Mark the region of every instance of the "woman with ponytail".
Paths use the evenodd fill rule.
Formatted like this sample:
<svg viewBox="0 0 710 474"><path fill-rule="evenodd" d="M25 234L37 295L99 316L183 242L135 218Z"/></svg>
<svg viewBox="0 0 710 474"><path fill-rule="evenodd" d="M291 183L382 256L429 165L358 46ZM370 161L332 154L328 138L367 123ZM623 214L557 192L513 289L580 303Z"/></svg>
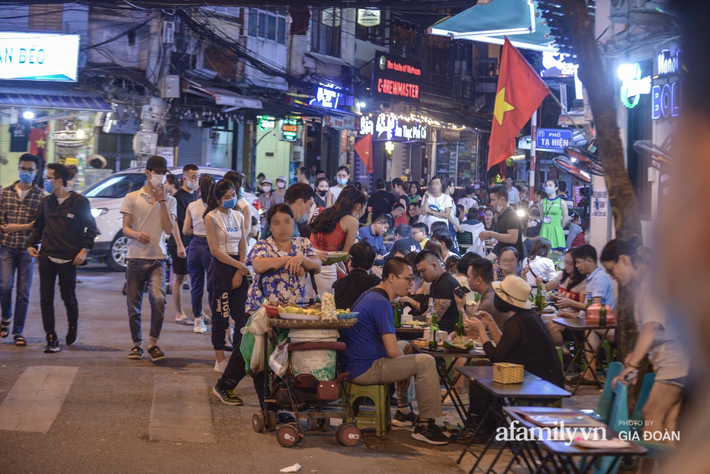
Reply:
<svg viewBox="0 0 710 474"><path fill-rule="evenodd" d="M665 309L663 304L658 298L652 282L652 273L637 237L633 237L627 241L616 239L609 242L603 250L600 260L607 272L622 286L637 285L636 299L634 307L634 317L639 333L635 348L624 360L625 369L613 380L614 387L617 382L628 384L627 375L635 373L648 353L655 373L655 381L643 411L645 423L644 430L664 434L660 439L670 439L670 433L675 431L678 414L680 410L682 395L689 369L689 358L676 324ZM637 383L634 378L632 384Z"/></svg>
<svg viewBox="0 0 710 474"><path fill-rule="evenodd" d="M241 341L241 330L245 323L245 307L249 285L246 277L249 273L248 267L243 263L246 257L246 237L244 218L242 214L234 210L238 199L236 189L230 180L224 179L215 185L210 200L203 216L207 240L212 258L207 272L208 290L212 315L212 342L216 356L215 371L223 373L229 360L224 356L226 332L229 327L229 316L235 324L233 344L236 348Z"/></svg>

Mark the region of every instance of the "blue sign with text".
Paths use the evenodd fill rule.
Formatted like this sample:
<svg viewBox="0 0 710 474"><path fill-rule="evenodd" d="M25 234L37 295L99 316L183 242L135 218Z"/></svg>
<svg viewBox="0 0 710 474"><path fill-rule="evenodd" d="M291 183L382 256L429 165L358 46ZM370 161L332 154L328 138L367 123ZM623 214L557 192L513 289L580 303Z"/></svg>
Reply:
<svg viewBox="0 0 710 474"><path fill-rule="evenodd" d="M538 128L536 136L536 148L542 150L557 150L562 151L564 147L572 146L573 135L573 131L566 129L552 129Z"/></svg>

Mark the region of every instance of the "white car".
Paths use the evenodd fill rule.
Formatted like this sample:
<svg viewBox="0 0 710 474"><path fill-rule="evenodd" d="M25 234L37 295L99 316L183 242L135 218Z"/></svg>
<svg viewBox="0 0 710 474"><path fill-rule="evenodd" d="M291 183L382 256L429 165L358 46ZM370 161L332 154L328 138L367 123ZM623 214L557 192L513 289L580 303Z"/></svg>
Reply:
<svg viewBox="0 0 710 474"><path fill-rule="evenodd" d="M124 170L111 175L96 183L82 191L83 195L88 198L91 204L91 211L96 223L99 233L94 242L94 248L90 253L90 257L104 257L109 268L115 271L125 271L127 248L130 240L123 235L122 228L123 215L119 211L126 195L143 187L146 183L145 167L137 167ZM203 168L200 173L212 175L218 182L230 170L218 168ZM182 177L182 167L172 167L169 172L180 178ZM245 192L245 199L252 204L258 198L250 192ZM245 185L246 190L250 191L249 185Z"/></svg>

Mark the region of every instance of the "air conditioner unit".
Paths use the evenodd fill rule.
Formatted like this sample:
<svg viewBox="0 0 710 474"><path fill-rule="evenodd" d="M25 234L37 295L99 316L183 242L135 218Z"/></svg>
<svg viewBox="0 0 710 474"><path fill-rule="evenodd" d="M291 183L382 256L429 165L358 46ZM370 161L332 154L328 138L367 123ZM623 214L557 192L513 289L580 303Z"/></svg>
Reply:
<svg viewBox="0 0 710 474"><path fill-rule="evenodd" d="M133 146L133 150L136 155L155 155L158 141L158 134L156 133L144 131L139 131L134 135Z"/></svg>

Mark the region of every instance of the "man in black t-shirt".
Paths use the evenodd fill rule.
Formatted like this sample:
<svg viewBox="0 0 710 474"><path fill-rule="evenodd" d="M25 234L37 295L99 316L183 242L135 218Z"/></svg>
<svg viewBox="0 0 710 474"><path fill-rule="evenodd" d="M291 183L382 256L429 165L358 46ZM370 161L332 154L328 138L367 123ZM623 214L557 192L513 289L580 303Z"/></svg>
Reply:
<svg viewBox="0 0 710 474"><path fill-rule="evenodd" d="M364 292L380 284L381 278L368 272L373 267L376 256L376 250L366 241L360 241L352 246L349 251L351 257L348 263L349 274L343 278L337 280L332 284L337 309L351 309Z"/></svg>
<svg viewBox="0 0 710 474"><path fill-rule="evenodd" d="M393 195L385 190L386 185L383 179L380 178L375 181L375 186L377 190L371 197L368 204L368 212L372 213L371 222L374 222L381 215L390 212L395 201L395 199Z"/></svg>
<svg viewBox="0 0 710 474"><path fill-rule="evenodd" d="M520 262L527 255L523 243L523 231L520 219L516 212L508 204L508 191L504 185L498 185L491 188L490 193L491 205L493 209L500 213L496 226L496 232L490 231L484 231L479 234L479 238L484 241L489 238L493 238L497 240L497 244L487 258L494 260L500 253L503 248L511 246L517 249Z"/></svg>
<svg viewBox="0 0 710 474"><path fill-rule="evenodd" d="M440 260L434 253L428 250L422 250L417 256L415 263L417 269L423 279L427 282L431 283L430 296L434 301L434 311L438 316L438 325L440 329L450 333L455 331L455 327L458 320L458 310L454 298L453 291L460 286L459 282L450 274L445 272ZM399 300L408 303L421 312L425 312L426 308L421 304L409 297L404 297Z"/></svg>
<svg viewBox="0 0 710 474"><path fill-rule="evenodd" d="M176 322L181 324L194 325L194 321L184 314L182 307L182 286L188 274L188 268L186 250L190 239L181 232L185 218L187 206L196 200L200 173L199 168L193 164L187 164L183 169L182 187L173 195L177 202L177 216L172 233L169 238L167 247L172 259L172 268L173 272L172 291L174 303L177 311ZM192 315L197 319L202 315Z"/></svg>

